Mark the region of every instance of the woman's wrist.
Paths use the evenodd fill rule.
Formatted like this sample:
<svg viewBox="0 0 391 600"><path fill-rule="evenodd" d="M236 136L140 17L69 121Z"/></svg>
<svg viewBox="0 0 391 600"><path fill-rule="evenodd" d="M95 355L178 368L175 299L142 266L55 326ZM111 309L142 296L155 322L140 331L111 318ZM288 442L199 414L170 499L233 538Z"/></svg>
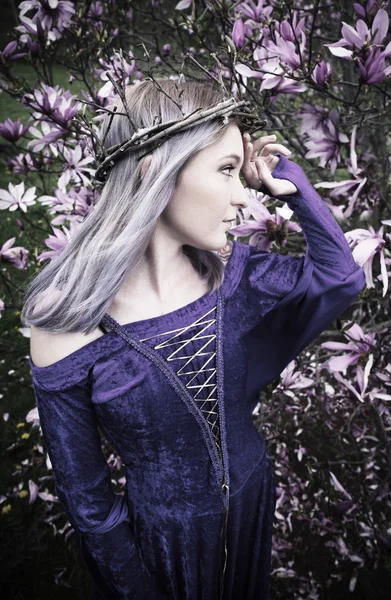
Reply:
<svg viewBox="0 0 391 600"><path fill-rule="evenodd" d="M279 199L285 200L298 198L302 195L300 191L298 183L302 184L304 173L298 165L284 156L277 154L279 156L279 160L271 175L274 179L289 181L296 188L296 192L281 193L277 194L272 192L264 182L257 191Z"/></svg>

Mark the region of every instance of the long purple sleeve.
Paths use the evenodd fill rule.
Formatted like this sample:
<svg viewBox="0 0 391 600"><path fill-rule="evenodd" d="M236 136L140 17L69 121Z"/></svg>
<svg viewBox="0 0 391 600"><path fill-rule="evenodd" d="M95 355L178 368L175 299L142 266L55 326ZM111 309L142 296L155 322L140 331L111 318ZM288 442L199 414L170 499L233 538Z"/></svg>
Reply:
<svg viewBox="0 0 391 600"><path fill-rule="evenodd" d="M88 376L71 387L64 382L65 388L55 390L42 388L34 380L34 388L41 427L55 477L56 492L75 531L78 545L95 582L107 600L154 599L165 598L149 573L133 540L125 498L113 492L109 467L103 454L94 407L90 397Z"/></svg>
<svg viewBox="0 0 391 600"><path fill-rule="evenodd" d="M280 155L279 162L273 173L273 178L290 180L298 189L297 194L277 196L281 200L286 201L297 217L305 237L307 245L305 257L272 255L252 246L247 264L247 274L249 285L247 302L259 304L258 320L252 328L246 340L247 354L249 361L247 391L253 395L281 373L285 366L313 341L349 306L365 286L365 275L363 269L356 264L343 232L328 208L312 186L300 166ZM256 367L260 355L264 359L262 370Z"/></svg>

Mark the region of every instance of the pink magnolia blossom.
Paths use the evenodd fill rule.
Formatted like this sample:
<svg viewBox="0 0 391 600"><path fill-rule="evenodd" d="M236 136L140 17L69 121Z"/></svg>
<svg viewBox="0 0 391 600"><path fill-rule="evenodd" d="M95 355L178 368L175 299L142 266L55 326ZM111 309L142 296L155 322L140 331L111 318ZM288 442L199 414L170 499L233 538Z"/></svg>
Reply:
<svg viewBox="0 0 391 600"><path fill-rule="evenodd" d="M175 10L185 10L189 8L192 4L192 1L194 0L181 0L175 7L174 6Z"/></svg>
<svg viewBox="0 0 391 600"><path fill-rule="evenodd" d="M29 153L23 154L25 153L19 153L16 157L8 159L8 167L13 173L18 174L24 174L26 175L33 171L37 171L37 167L33 156Z"/></svg>
<svg viewBox="0 0 391 600"><path fill-rule="evenodd" d="M391 388L391 363L389 363L384 367L385 373L383 373L379 371L376 372L376 375L386 386Z"/></svg>
<svg viewBox="0 0 391 600"><path fill-rule="evenodd" d="M14 142L18 141L29 129L29 125L23 126L19 117L15 123L8 117L5 122L0 124L0 135L9 141Z"/></svg>
<svg viewBox="0 0 391 600"><path fill-rule="evenodd" d="M349 142L349 138L338 129L339 123L339 113L335 108L327 112L319 105L315 105L303 104L298 115L301 120L300 132L303 137L304 144L307 149L306 158L319 158L319 164L322 168L329 164L331 173L335 173L337 166L341 159L340 150L340 144Z"/></svg>
<svg viewBox="0 0 391 600"><path fill-rule="evenodd" d="M383 52L378 48L373 47L369 48L364 59L363 60L357 59L357 61L362 81L367 84L373 84L382 81L385 77L391 73L391 66L385 67L385 58L391 55L391 42L389 48Z"/></svg>
<svg viewBox="0 0 391 600"><path fill-rule="evenodd" d="M41 132L37 127L31 126L29 132L37 139L32 139L27 143L27 147L30 148L36 152L43 150L50 150L52 154L56 157L58 156L58 147L57 142L64 139L64 129L53 127L46 121L41 121Z"/></svg>
<svg viewBox="0 0 391 600"><path fill-rule="evenodd" d="M90 156L83 156L83 150L80 144L79 144L73 149L64 148L64 156L66 164L65 168L58 182L59 188L65 188L70 181L77 183L81 183L85 185L89 185L90 179L86 174L94 175L95 169L86 167L86 165L94 161L94 157Z"/></svg>
<svg viewBox="0 0 391 600"><path fill-rule="evenodd" d="M307 88L305 84L296 77L296 72L301 66L301 56L305 52L306 38L303 30L305 22L303 18L297 24L297 16L295 12L292 23L285 20L281 23L277 23L272 36L265 27L263 44L256 47L253 53L253 58L257 66L257 71L244 64L236 64L235 68L243 77L250 78L254 77L261 80L260 91L267 90L273 90L271 97L272 101L276 100L279 94L294 94L304 92ZM297 48L297 39L299 44L300 53Z"/></svg>
<svg viewBox="0 0 391 600"><path fill-rule="evenodd" d="M77 100L77 96L71 94L70 90L63 90L59 85L51 86L41 82L41 89L34 88L31 94L24 94L20 100L23 104L33 109L32 117L38 121L47 121L60 128L64 128L63 135L67 133L66 128L69 128L73 119L82 107L82 104Z"/></svg>
<svg viewBox="0 0 391 600"><path fill-rule="evenodd" d="M296 360L292 360L287 366L280 374L280 381L276 389L282 389L285 393L293 398L296 396L292 390L304 389L313 385L314 384L314 380L308 377L305 377L301 371L295 371L296 364Z"/></svg>
<svg viewBox="0 0 391 600"><path fill-rule="evenodd" d="M343 494L347 499L352 500L351 496L345 489L334 474L334 473L330 471L330 477L331 483L336 491L337 491Z"/></svg>
<svg viewBox="0 0 391 600"><path fill-rule="evenodd" d="M171 50L171 44L167 43L168 44L164 44L162 48L162 52L163 56L168 56L170 54Z"/></svg>
<svg viewBox="0 0 391 600"><path fill-rule="evenodd" d="M387 11L382 8L378 10L372 24L370 29L363 19L359 19L356 24L356 28L344 22L342 26L342 39L332 44L326 44L332 54L340 58L347 60L355 60L359 68L362 81L367 84L373 84L383 80L391 71L391 66L385 67L385 59L391 55L391 41L382 52L381 47L386 37L389 26L389 19Z"/></svg>
<svg viewBox="0 0 391 600"><path fill-rule="evenodd" d="M45 241L46 246L52 249L52 251L45 251L40 254L36 259L40 262L48 258L52 259L59 255L62 251L67 245L73 234L78 226L75 222L71 222L69 230L64 226L62 226L62 231L53 228L54 236L50 235Z"/></svg>
<svg viewBox="0 0 391 600"><path fill-rule="evenodd" d="M17 52L18 48L18 41L14 40L7 44L3 51L0 51L0 63L5 64L11 60L18 60L18 59L28 55L28 53L24 52Z"/></svg>
<svg viewBox="0 0 391 600"><path fill-rule="evenodd" d="M333 72L332 66L326 61L323 60L315 66L311 75L311 77L316 84L320 86L326 86L330 79Z"/></svg>
<svg viewBox="0 0 391 600"><path fill-rule="evenodd" d="M368 19L372 20L375 15L380 8L387 8L389 4L389 0L383 1L385 0L367 0L365 7L358 3L353 3L354 9L358 16L363 20Z"/></svg>
<svg viewBox="0 0 391 600"><path fill-rule="evenodd" d="M0 188L0 210L5 210L7 209L11 212L17 210L18 208L24 212L27 212L27 207L36 203L35 199L36 197L35 190L36 192L36 187L31 187L25 192L24 182L19 183L21 184L14 185L10 182L8 186L9 192Z"/></svg>
<svg viewBox="0 0 391 600"><path fill-rule="evenodd" d="M3 261L13 264L17 268L22 270L25 268L27 260L29 253L29 251L24 248L20 246L13 246L16 239L14 236L4 243L0 250L0 256Z"/></svg>
<svg viewBox="0 0 391 600"><path fill-rule="evenodd" d="M353 256L356 263L363 267L366 278L366 284L368 288L374 288L372 270L374 257L378 254L380 258L380 267L382 276L383 288L383 298L386 294L388 289L388 279L385 260L384 249L386 242L383 238L383 234L384 226L382 225L377 233L371 225L368 230L359 228L345 233L345 236L351 247Z"/></svg>
<svg viewBox="0 0 391 600"><path fill-rule="evenodd" d="M57 217L51 220L51 225L63 225L66 220L80 222L80 217L84 217L89 213L91 205L93 206L97 200L98 192L96 189L92 189L88 187L81 187L79 188L71 188L68 193L65 189L56 188L54 196L48 195L44 195L38 198L41 205L50 207L49 214L57 214Z"/></svg>
<svg viewBox="0 0 391 600"><path fill-rule="evenodd" d="M31 20L31 22L35 24L39 21L43 30L51 31L55 39L59 39L62 33L65 29L69 28L72 22L72 18L76 11L74 3L68 0L25 0L20 3L18 7L20 12L20 20L24 23L24 15L28 12L32 10L36 11Z"/></svg>
<svg viewBox="0 0 391 600"><path fill-rule="evenodd" d="M69 213L73 210L74 206L74 199L67 193L65 189L55 189L55 196L47 195L43 195L37 199L42 206L46 206L50 207L49 214L61 213ZM59 224L52 221L52 224Z"/></svg>
<svg viewBox="0 0 391 600"><path fill-rule="evenodd" d="M367 24L361 18L356 22L356 28L342 21L342 39L337 42L330 44L325 44L335 56L352 60L353 53L372 43L378 45L382 44L387 34L389 25L389 18L386 10L380 9L377 13L373 21L372 27L368 28ZM347 46L353 49L347 49L346 46Z"/></svg>
<svg viewBox="0 0 391 600"><path fill-rule="evenodd" d="M86 17L86 21L90 24L89 28L91 31L95 30L99 32L103 32L106 26L105 21L102 17L104 13L104 5L99 0L95 2L92 2L89 9ZM117 37L119 32L118 28L114 28L116 29L108 30L113 37ZM126 14L125 17L126 20Z"/></svg>
<svg viewBox="0 0 391 600"><path fill-rule="evenodd" d="M232 40L236 48L239 49L243 47L245 43L245 39L244 26L243 22L241 18L237 18L239 19L236 19L233 27L232 36Z"/></svg>
<svg viewBox="0 0 391 600"><path fill-rule="evenodd" d="M362 169L358 167L358 160L355 147L356 141L357 126L355 125L352 131L350 150L350 163L346 165L347 171L351 173L354 177L354 179L335 182L320 182L314 185L315 188L333 189L330 195L330 198L335 198L346 195L350 196L347 208L340 214L344 218L349 218L352 214L360 193L367 181L367 177L364 177Z"/></svg>
<svg viewBox="0 0 391 600"><path fill-rule="evenodd" d="M304 54L306 49L306 37L304 31L305 21L304 17L297 23L297 12L295 11L291 22L286 19L279 23L278 21L272 36L266 34L263 42L269 56L269 59L273 61L278 58L280 63L283 67L287 67L293 72L302 66L301 64L302 60L301 58Z"/></svg>
<svg viewBox="0 0 391 600"><path fill-rule="evenodd" d="M346 350L346 353L336 357L331 358L322 363L321 368L326 369L332 372L346 371L349 366L358 362L361 357L367 355L373 347L375 339L376 333L372 332L365 334L361 327L357 324L353 324L350 328L344 331L344 335L350 341L347 343L330 341L322 343L320 347L330 350Z"/></svg>
<svg viewBox="0 0 391 600"><path fill-rule="evenodd" d="M108 62L101 58L99 58L99 62L102 67L101 69L95 69L95 75L105 82L106 82L100 89L97 95L104 98L115 96L115 92L114 87L107 74L108 71L115 81L122 81L124 78L124 85L129 85L131 78L135 71L136 67L136 62L131 50L128 54L129 63L126 59L126 54L121 51L114 51Z"/></svg>
<svg viewBox="0 0 391 600"><path fill-rule="evenodd" d="M302 229L295 223L288 221L293 213L286 203L283 207L276 207L276 211L273 216L264 204L269 198L266 194L260 201L251 196L249 198L248 213L247 211L248 218L243 219L242 223L228 230L233 236L245 236L252 235L249 239L249 245L257 246L265 251L269 250L276 238L284 230L286 234L290 231L298 232ZM286 238L280 243L285 246ZM254 218L250 219L250 213Z"/></svg>
<svg viewBox="0 0 391 600"><path fill-rule="evenodd" d="M367 361L364 370L361 366L357 366L355 385L354 385L342 377L342 375L338 372L333 373L334 377L343 385L362 403L368 400L372 402L375 398L386 401L391 401L391 396L380 389L376 387L368 391L369 377L373 364L374 356L370 354Z"/></svg>
<svg viewBox="0 0 391 600"><path fill-rule="evenodd" d="M268 20L273 10L272 6L265 6L266 3L265 0L258 0L257 5L254 0L247 0L247 1L238 3L235 8L235 12L241 13L243 17L247 17L247 22L250 21L252 26L256 26L257 24L262 23Z"/></svg>
<svg viewBox="0 0 391 600"><path fill-rule="evenodd" d="M288 76L283 68L280 64L278 59L267 61L259 61L259 71L254 70L244 64L239 63L235 65L235 70L241 75L246 78L257 78L262 80L260 91L268 89L273 90L271 100L275 101L280 93L289 94L301 93L307 89L305 84ZM259 58L262 49L256 49L253 54Z"/></svg>
<svg viewBox="0 0 391 600"><path fill-rule="evenodd" d="M20 16L20 21L22 24L14 28L22 33L19 39L20 43L25 43L30 47L31 44L45 45L49 45L50 43L55 42L58 37L55 32L51 30L47 31L47 35L45 39L45 37L41 22L38 18L35 22L31 19L25 16ZM32 42L31 37L37 38L38 42Z"/></svg>

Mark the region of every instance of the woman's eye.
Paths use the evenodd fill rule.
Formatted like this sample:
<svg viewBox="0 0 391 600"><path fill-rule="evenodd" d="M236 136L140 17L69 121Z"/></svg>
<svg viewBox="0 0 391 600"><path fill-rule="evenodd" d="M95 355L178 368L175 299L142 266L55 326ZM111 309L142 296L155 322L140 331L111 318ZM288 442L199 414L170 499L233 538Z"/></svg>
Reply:
<svg viewBox="0 0 391 600"><path fill-rule="evenodd" d="M234 170L235 167L232 165L230 165L225 167L220 171L230 170ZM233 176L229 174L230 175L226 174L229 177L233 177Z"/></svg>

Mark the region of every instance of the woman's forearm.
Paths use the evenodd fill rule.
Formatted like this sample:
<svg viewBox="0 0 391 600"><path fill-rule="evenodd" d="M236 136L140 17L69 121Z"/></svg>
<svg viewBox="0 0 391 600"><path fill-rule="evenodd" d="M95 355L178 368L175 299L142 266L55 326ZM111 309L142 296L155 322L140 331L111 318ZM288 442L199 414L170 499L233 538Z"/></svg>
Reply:
<svg viewBox="0 0 391 600"><path fill-rule="evenodd" d="M278 164L272 174L274 178L288 180L292 182L298 190L297 194L276 196L279 199L286 201L288 205L294 212L298 219L307 243L307 252L313 261L327 266L334 267L342 273L347 274L357 269L358 265L355 262L350 248L343 232L330 210L311 184L300 166L286 158L281 156Z"/></svg>

